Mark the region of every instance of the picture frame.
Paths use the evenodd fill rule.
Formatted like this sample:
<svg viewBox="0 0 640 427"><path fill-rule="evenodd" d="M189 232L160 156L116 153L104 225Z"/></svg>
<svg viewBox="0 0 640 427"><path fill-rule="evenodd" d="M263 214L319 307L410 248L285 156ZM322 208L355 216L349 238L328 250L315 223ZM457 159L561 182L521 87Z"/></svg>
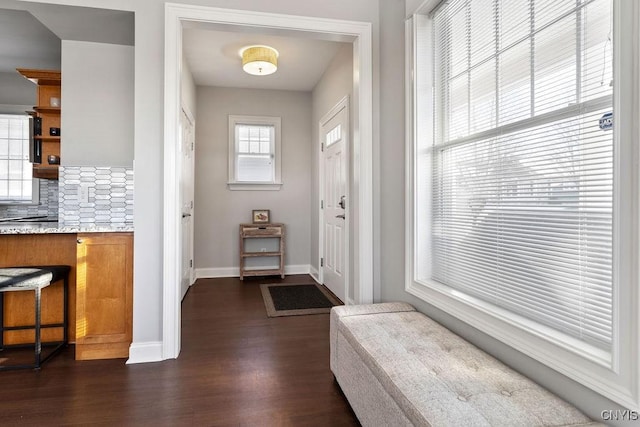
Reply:
<svg viewBox="0 0 640 427"><path fill-rule="evenodd" d="M270 210L266 209L262 209L258 210L252 210L252 223L255 224L268 224L270 221Z"/></svg>

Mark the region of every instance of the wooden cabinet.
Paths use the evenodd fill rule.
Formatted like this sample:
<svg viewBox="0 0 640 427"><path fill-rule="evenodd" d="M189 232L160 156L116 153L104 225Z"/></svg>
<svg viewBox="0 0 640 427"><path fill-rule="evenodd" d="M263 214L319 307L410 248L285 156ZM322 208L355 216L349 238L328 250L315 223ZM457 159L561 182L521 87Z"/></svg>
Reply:
<svg viewBox="0 0 640 427"><path fill-rule="evenodd" d="M126 358L129 354L129 348L132 341L133 258L133 233L92 233L77 235L76 316L76 360L119 358Z"/></svg>
<svg viewBox="0 0 640 427"><path fill-rule="evenodd" d="M240 224L240 230L239 245L240 251L239 270L240 280L244 280L244 276L256 276L279 275L284 279L285 233L285 226L282 224ZM250 251L246 250L246 239L278 239L278 250L274 251ZM278 258L278 268L247 269L246 262L247 258L266 258L264 257Z"/></svg>
<svg viewBox="0 0 640 427"><path fill-rule="evenodd" d="M33 128L39 129L34 134L34 143L36 147L34 151L37 154L33 160L33 174L34 178L51 179L58 179L58 163L54 162L50 163L48 159L50 155L57 156L59 163L61 137L59 132L52 131L52 129L60 130L61 116L61 71L25 69L16 69L19 73L37 85L37 103L31 115L41 123ZM51 100L57 100L57 104Z"/></svg>
<svg viewBox="0 0 640 427"><path fill-rule="evenodd" d="M69 283L69 340L76 343L76 360L94 359L127 358L132 338L133 246L133 233L87 233L83 234L40 234L0 235L0 267L39 265L71 265ZM34 300L32 292L5 292L2 314L5 326L14 326L34 323ZM42 323L57 323L62 321L62 285L53 284L44 289L42 295ZM4 331L3 338L5 344L24 344L33 342L34 334L32 330L22 331ZM47 328L42 331L42 341L59 341L62 335L61 328Z"/></svg>
<svg viewBox="0 0 640 427"><path fill-rule="evenodd" d="M51 265L68 265L72 267L69 278L68 312L70 325L75 325L76 243L76 234L31 234L17 235L1 234L0 239L0 267ZM13 326L34 324L34 297L33 292L6 292L2 295L4 300L2 313L5 326ZM45 288L42 292L42 323L58 323L63 321L63 289L61 281ZM4 344L19 344L34 343L34 330L15 330L4 332ZM61 328L47 328L42 330L42 341L60 341L63 336ZM75 330L70 326L68 331L70 343L75 340Z"/></svg>

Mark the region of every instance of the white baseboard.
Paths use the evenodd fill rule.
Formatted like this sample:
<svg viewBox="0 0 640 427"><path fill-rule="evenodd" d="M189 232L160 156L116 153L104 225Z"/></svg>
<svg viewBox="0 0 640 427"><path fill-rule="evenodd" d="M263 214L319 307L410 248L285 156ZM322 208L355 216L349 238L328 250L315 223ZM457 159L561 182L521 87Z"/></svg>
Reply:
<svg viewBox="0 0 640 427"><path fill-rule="evenodd" d="M155 341L153 342L132 343L129 350L129 358L125 364L131 364L155 362L161 361L163 360L162 353L162 341Z"/></svg>
<svg viewBox="0 0 640 427"><path fill-rule="evenodd" d="M228 268L199 268L195 270L196 275L196 279L205 278L214 278L235 277L239 277L239 267L230 267Z"/></svg>
<svg viewBox="0 0 640 427"><path fill-rule="evenodd" d="M228 267L224 268L199 268L195 270L196 276L197 279L204 278L214 278L235 277L239 277L239 267ZM311 266L307 264L305 265L289 265L285 266L285 275L306 274L310 274ZM276 266L272 267L259 267L255 269L279 268ZM247 270L251 270L249 267Z"/></svg>
<svg viewBox="0 0 640 427"><path fill-rule="evenodd" d="M306 264L307 265L295 265L285 266L285 274L287 275L306 274L310 274L310 265Z"/></svg>
<svg viewBox="0 0 640 427"><path fill-rule="evenodd" d="M321 284L321 282L319 276L319 271L314 268L313 266L309 266L310 270L309 273L315 281L319 284Z"/></svg>

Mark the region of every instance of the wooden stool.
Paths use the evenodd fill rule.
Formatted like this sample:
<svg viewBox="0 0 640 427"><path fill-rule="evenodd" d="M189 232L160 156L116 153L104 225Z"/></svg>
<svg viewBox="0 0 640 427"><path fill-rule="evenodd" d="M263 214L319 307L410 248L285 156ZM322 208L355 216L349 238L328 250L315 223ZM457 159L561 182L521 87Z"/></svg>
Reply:
<svg viewBox="0 0 640 427"><path fill-rule="evenodd" d="M24 347L24 344L4 345L3 340L4 331L35 329L34 349L34 363L3 366L0 366L0 370L20 369L29 368L39 369L43 363L59 352L62 348L68 344L68 280L71 267L64 265L58 266L37 266L6 268L0 268L0 352L6 348ZM10 291L24 291L33 289L35 296L35 320L34 325L26 325L5 327L3 313L3 293ZM61 279L65 280L63 286L63 323L41 324L41 295L42 289ZM46 345L56 345L51 353L42 359L41 328L63 328L63 340L59 342L47 342Z"/></svg>

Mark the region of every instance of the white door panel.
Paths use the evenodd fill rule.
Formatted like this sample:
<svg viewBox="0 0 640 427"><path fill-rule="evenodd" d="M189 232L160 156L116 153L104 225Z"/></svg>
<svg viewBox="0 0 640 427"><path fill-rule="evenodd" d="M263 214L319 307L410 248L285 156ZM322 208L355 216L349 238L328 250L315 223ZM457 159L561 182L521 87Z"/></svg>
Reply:
<svg viewBox="0 0 640 427"><path fill-rule="evenodd" d="M183 299L193 281L193 210L194 188L194 154L195 134L194 123L182 109L180 123L180 145L182 156L181 160L180 191L182 215L181 228L181 281L180 285L181 289L181 297Z"/></svg>
<svg viewBox="0 0 640 427"><path fill-rule="evenodd" d="M347 242L348 198L347 172L348 158L348 105L344 103L337 111L321 124L321 142L325 144L322 154L323 169L322 219L324 235L323 250L322 254L324 261L322 269L322 275L324 283L339 299L346 302L347 294L347 284L346 269L348 253L346 249Z"/></svg>

